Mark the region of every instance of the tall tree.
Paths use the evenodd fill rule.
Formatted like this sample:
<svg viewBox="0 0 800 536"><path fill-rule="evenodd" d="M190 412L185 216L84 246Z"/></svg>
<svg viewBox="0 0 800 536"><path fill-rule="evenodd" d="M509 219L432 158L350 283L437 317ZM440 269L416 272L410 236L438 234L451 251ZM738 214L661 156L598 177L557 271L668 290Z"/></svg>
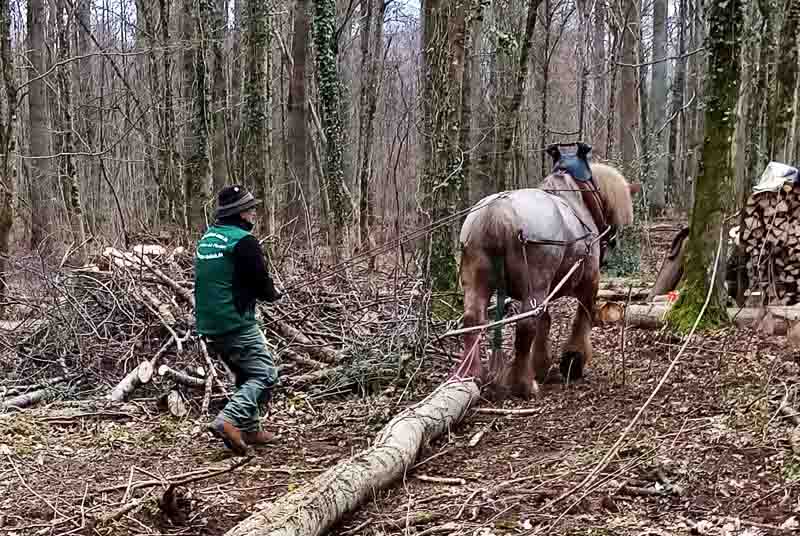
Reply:
<svg viewBox="0 0 800 536"><path fill-rule="evenodd" d="M683 186L684 182L681 172L682 155L685 144L685 138L683 143L678 144L679 136L685 136L686 128L684 105L686 70L686 40L685 36L687 9L687 0L680 0L678 12L676 19L678 27L678 44L677 48L678 56L675 61L673 73L671 92L671 119L669 129L667 168L666 178L670 185L668 196L670 200L681 197L684 192Z"/></svg>
<svg viewBox="0 0 800 536"><path fill-rule="evenodd" d="M363 250L368 249L370 238L370 229L374 208L374 195L369 183L372 174L371 154L374 143L374 126L378 100L379 78L383 46L383 28L385 11L387 3L383 0L361 0L363 18L361 34L361 80L359 118L359 178L358 183L359 193L359 242Z"/></svg>
<svg viewBox="0 0 800 536"><path fill-rule="evenodd" d="M52 222L50 207L46 199L50 196L51 166L48 156L50 151L50 134L48 126L48 110L46 96L46 80L45 11L45 2L41 0L30 0L27 5L27 31L26 42L28 70L29 148L29 155L34 158L29 162L27 167L30 185L31 248L38 249L47 238Z"/></svg>
<svg viewBox="0 0 800 536"><path fill-rule="evenodd" d="M619 96L616 100L620 105L620 119L618 140L621 148L620 155L624 164L631 165L636 157L636 137L638 120L637 107L637 68L634 66L636 62L639 21L634 0L619 0L620 8L618 13L620 48L620 62L625 65L620 68L620 84Z"/></svg>
<svg viewBox="0 0 800 536"><path fill-rule="evenodd" d="M205 56L207 48L208 30L211 26L212 0L183 0L183 9L181 25L184 46L183 55L183 97L189 111L189 116L183 139L183 167L184 213L185 223L188 236L192 236L202 232L204 227L204 210L210 198L211 174L209 155L208 72Z"/></svg>
<svg viewBox="0 0 800 536"><path fill-rule="evenodd" d="M667 177L666 136L668 132L666 128L668 87L667 82L667 0L653 0L652 26L653 36L653 55L652 79L650 95L650 129L652 133L652 151L653 157L651 161L652 171L651 175L652 187L649 198L649 205L651 212L655 215L659 215L665 207L666 201Z"/></svg>
<svg viewBox="0 0 800 536"><path fill-rule="evenodd" d="M287 177L288 189L286 212L287 230L293 234L306 222L304 200L310 193L310 179L308 161L308 116L306 90L306 66L309 32L310 28L309 11L310 0L296 0L294 14L292 47L291 52L292 61L288 101L288 131L287 140L289 147L289 177ZM295 238L298 244L306 243L302 233Z"/></svg>
<svg viewBox="0 0 800 536"><path fill-rule="evenodd" d="M542 0L529 0L525 28L521 43L516 72L516 78L510 102L504 107L505 113L501 121L501 133L495 164L495 174L497 178L497 190L503 190L507 188L507 171L512 157L511 150L514 130L513 126L517 119L527 84L529 68L529 56L534 29L536 24L537 12Z"/></svg>
<svg viewBox="0 0 800 536"><path fill-rule="evenodd" d="M682 282L679 299L669 313L669 322L679 329L688 330L694 323L705 302L709 289L709 269L713 264L718 246L723 248L720 257L722 268L725 260L724 240L720 243L725 216L734 207L734 174L731 159L731 140L734 134L740 75L740 41L743 23L742 0L729 0L725 2L712 2L707 6L709 34L707 40L709 67L706 81L705 138L701 163L695 187L695 195ZM718 265L716 283L704 320L703 325L716 325L727 321L724 287L724 271Z"/></svg>
<svg viewBox="0 0 800 536"><path fill-rule="evenodd" d="M243 14L243 33L245 53L245 76L243 96L242 155L242 165L241 180L248 185L254 185L258 196L262 202L262 215L267 234L272 233L272 205L274 184L271 166L271 148L269 143L271 119L271 85L269 81L269 67L271 35L271 22L267 0L245 0Z"/></svg>
<svg viewBox="0 0 800 536"><path fill-rule="evenodd" d="M218 192L228 181L228 173L226 143L226 130L228 123L227 91L225 75L224 41L226 34L227 8L227 0L215 0L212 6L213 12L210 33L210 46L212 54L211 110L210 115L213 137L211 155L212 159L213 191Z"/></svg>
<svg viewBox="0 0 800 536"><path fill-rule="evenodd" d="M58 65L57 76L58 98L58 108L55 114L58 134L56 142L59 165L59 174L72 235L73 245L77 261L83 265L87 259L86 239L80 189L75 160L73 93L71 86L72 79L69 72L71 12L65 0L57 0L56 4L55 23L57 35Z"/></svg>
<svg viewBox="0 0 800 536"><path fill-rule="evenodd" d="M11 13L9 0L0 0L0 80L2 84L0 95L0 302L4 302L7 290L7 261L10 251L10 238L14 215L16 168L15 164L17 109L17 87L14 75L13 53L11 45Z"/></svg>
<svg viewBox="0 0 800 536"><path fill-rule="evenodd" d="M338 263L347 241L346 232L346 223L352 215L344 194L344 182L341 109L339 76L337 68L338 46L336 31L336 9L335 0L315 0L314 35L316 49L317 67L316 74L320 97L322 126L325 134L326 144L324 172L328 198L330 204L328 213L332 220L328 228L328 242L334 262Z"/></svg>

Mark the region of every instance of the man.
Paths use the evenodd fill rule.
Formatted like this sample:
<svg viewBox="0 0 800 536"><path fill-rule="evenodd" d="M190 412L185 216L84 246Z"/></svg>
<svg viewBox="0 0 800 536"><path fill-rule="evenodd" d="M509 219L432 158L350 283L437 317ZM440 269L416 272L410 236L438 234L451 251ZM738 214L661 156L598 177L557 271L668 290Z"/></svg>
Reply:
<svg viewBox="0 0 800 536"><path fill-rule="evenodd" d="M241 186L227 186L219 192L216 220L199 241L195 258L195 278L196 324L198 333L206 339L210 350L221 356L236 376L236 392L208 428L237 454L244 455L249 445L261 445L273 441L275 435L261 428L259 405L269 401L272 389L277 380L277 371L266 345L266 341L255 317L255 305L257 300L273 302L280 298L267 269L260 243L251 233L255 223L257 200Z"/></svg>

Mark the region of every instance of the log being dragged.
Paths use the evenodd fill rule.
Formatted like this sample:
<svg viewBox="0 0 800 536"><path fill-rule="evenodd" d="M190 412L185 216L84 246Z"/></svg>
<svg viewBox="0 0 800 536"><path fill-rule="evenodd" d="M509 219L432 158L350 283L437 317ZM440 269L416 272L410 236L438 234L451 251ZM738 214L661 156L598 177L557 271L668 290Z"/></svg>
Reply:
<svg viewBox="0 0 800 536"><path fill-rule="evenodd" d="M417 456L422 445L443 433L452 425L461 420L479 395L479 389L475 381L447 381L422 401L408 408L392 419L380 433L370 448L338 464L305 485L260 509L227 532L225 536L264 536L268 535L295 536L317 536L323 534L343 516L358 507L377 490L384 488L404 475Z"/></svg>

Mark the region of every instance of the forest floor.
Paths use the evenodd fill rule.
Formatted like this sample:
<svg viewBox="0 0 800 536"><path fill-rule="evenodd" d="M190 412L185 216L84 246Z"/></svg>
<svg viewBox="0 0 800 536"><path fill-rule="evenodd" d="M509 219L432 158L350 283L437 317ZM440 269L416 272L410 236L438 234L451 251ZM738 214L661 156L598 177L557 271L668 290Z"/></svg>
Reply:
<svg viewBox="0 0 800 536"><path fill-rule="evenodd" d="M387 490L377 492L368 503L335 526L331 535L392 534L510 535L547 533L599 535L734 534L775 534L800 531L800 458L791 451L792 423L777 410L782 398L794 407L800 370L785 337L767 337L748 330L724 330L696 338L588 494L584 491L554 502L581 481L602 459L656 387L682 342L668 333L600 325L593 330L594 360L588 365L586 382L570 385L547 383L539 400L506 402L503 407L530 411L513 414L488 414L493 404L482 399L450 433L427 446L405 478ZM434 388L446 375L458 346L451 340L449 350L431 354L414 373L413 389L408 379L372 391L340 393L326 385L312 397L297 391L278 392L266 423L281 435L277 445L258 449L248 463L227 472L182 486L171 507L162 505L166 482L181 480L189 472L227 467L235 460L205 430L197 407L180 420L157 407L154 399L136 395L121 409L59 401L0 416L0 535L69 534L131 535L135 534L222 535L262 504L288 492L368 445L390 418ZM656 222L651 229L651 249L644 247L643 278L652 282L660 259L677 227L674 222ZM575 305L566 300L553 305L553 345L564 340ZM144 496L141 506L93 528L90 521ZM101 398L108 386L96 387L94 398ZM215 395L212 412L223 402Z"/></svg>

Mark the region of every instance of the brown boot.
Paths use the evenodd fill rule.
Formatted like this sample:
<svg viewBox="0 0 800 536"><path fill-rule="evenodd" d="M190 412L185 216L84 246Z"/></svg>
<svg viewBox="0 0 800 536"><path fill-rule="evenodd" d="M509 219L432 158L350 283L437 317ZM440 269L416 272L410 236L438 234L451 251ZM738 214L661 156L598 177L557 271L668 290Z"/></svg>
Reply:
<svg viewBox="0 0 800 536"><path fill-rule="evenodd" d="M276 437L273 433L263 430L256 432L243 432L242 437L245 443L249 445L263 445L271 443L275 441Z"/></svg>
<svg viewBox="0 0 800 536"><path fill-rule="evenodd" d="M243 439L243 434L239 429L219 415L208 427L209 431L217 437L222 439L223 443L237 455L245 455L247 451L247 446Z"/></svg>

